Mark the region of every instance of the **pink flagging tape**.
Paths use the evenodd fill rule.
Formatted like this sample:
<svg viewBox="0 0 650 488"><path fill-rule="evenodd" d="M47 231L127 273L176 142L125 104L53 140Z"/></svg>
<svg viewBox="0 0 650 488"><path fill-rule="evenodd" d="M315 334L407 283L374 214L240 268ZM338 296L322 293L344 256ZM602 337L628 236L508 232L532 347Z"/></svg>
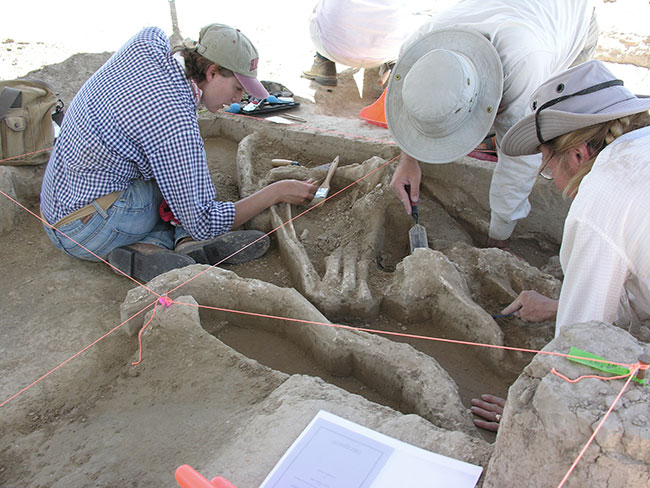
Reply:
<svg viewBox="0 0 650 488"><path fill-rule="evenodd" d="M47 148L20 155L7 158L0 160L0 163L17 159L22 158L26 156L29 156L43 152L49 151L53 149L53 145L52 147Z"/></svg>

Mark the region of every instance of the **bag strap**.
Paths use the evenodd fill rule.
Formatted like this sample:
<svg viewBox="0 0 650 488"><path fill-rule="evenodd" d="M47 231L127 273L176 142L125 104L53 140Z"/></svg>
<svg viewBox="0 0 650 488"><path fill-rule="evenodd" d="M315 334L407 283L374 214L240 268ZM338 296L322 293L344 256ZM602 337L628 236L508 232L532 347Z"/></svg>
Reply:
<svg viewBox="0 0 650 488"><path fill-rule="evenodd" d="M18 89L11 87L5 86L0 94L0 118L5 116L10 108L19 108L22 104L22 91Z"/></svg>

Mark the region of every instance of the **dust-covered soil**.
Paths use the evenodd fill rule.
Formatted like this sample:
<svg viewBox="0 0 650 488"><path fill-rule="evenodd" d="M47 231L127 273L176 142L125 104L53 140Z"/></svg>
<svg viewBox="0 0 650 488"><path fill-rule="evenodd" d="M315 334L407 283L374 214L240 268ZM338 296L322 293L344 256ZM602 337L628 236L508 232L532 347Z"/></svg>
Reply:
<svg viewBox="0 0 650 488"><path fill-rule="evenodd" d="M284 399L272 395L292 385L287 375L309 375L325 380L303 383L303 402L322 400L319 408L341 405L341 412L366 423L429 449L437 447L409 434L403 423L392 431L368 419L389 414L372 403L357 403L327 389L330 384L399 411L402 405L353 376L339 377L324 369L309 353L276 334L244 325L236 317L226 322L203 313L201 325L207 336L196 330L177 335L178 345L160 346L159 355L147 356L139 367L130 364L138 358L138 339L123 333L120 305L135 284L100 264L79 261L63 255L50 244L38 219L38 167L30 175L30 186L18 190L21 208L13 230L0 235L0 311L0 344L3 378L0 384L0 486L174 486L173 470L187 461L209 476L227 475L242 488L260 480L305 425L314 408L285 400L290 410L275 427L263 425L264 414L280 409ZM357 112L379 95L368 74L365 91L358 86L358 72L340 67L339 87L327 90L298 77L312 62L308 33L290 27L305 22L310 10L300 1L286 8L299 16L289 22L287 12L276 12L277 22L256 14L251 21L251 36L262 46L278 45L263 69L263 78L280 81L294 91L303 105L294 113L328 134L339 131L391 143L386 130L360 122ZM72 40L63 45L28 33L0 39L0 64L4 79L27 75L49 82L67 103L90 76L128 36L90 53L85 49L70 50ZM648 30L637 10L648 11L647 1L598 2L603 38L596 55L613 64L638 92L648 91ZM456 382L464 408L471 398L486 391L504 396L529 355L511 355L504 370L487 367L470 347L397 337L437 360ZM317 272L325 273L326 259L341 243L359 238L355 222L346 220L355 197L353 190L294 225ZM424 196L423 213L431 246L453 256L450 244L459 240L469 247L482 248L478 235L458 221L430 194ZM391 212L385 232L388 238L372 264L368 279L372 290L386 289L400 262L409 254L406 234L411 221ZM225 200L240 198L236 162L239 139L227 136L206 138L206 151L217 191ZM297 286L283 259L275 236L270 251L261 259L241 266L222 266L240 276L290 288ZM371 319L335 317L336 321L354 326L423 336L452 337L454 332L442 327L432 331L430 321L401 322L381 311ZM541 348L552 336L552 324L535 327L513 319L497 319L508 344ZM554 259L558 246L540 246L525 236L513 241L513 251L561 280ZM503 295L474 292L478 302L488 314L498 313ZM207 15L183 24L190 14L178 1L183 35L197 30ZM65 5L61 29L74 30L66 21L75 17L80 5ZM224 21L240 19L242 9L221 6ZM154 5L157 17L168 19L168 2ZM261 446L241 446L241 439L257 439ZM170 321L183 329L186 318L179 316ZM233 350L209 342L208 336L215 337ZM478 437L492 442L494 435L483 432ZM133 32L150 21L142 16ZM329 161L305 161L315 165Z"/></svg>

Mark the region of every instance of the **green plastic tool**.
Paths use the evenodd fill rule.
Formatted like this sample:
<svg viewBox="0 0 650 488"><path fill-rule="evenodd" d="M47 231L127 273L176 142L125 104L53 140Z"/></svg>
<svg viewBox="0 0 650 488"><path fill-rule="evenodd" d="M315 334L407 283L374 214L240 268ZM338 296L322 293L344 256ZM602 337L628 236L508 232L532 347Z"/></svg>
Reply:
<svg viewBox="0 0 650 488"><path fill-rule="evenodd" d="M580 357L568 357L569 360L575 362L580 363L601 371L617 376L621 376L629 374L630 370L624 367L610 363L591 361L588 359L594 359L606 361L606 359L575 347L571 345L569 355ZM636 378L632 380L644 386L645 386L645 380Z"/></svg>

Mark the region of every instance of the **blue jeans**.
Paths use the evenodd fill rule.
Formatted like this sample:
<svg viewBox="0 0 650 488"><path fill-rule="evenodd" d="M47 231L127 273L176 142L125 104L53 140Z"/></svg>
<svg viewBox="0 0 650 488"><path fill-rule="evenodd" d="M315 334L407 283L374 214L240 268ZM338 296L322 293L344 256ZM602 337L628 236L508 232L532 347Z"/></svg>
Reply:
<svg viewBox="0 0 650 488"><path fill-rule="evenodd" d="M135 180L106 211L94 203L96 211L85 224L78 219L60 227L58 232L48 226L44 225L46 233L55 246L70 256L91 261L99 261L89 251L104 259L113 249L137 243L150 243L165 249L173 249L179 240L190 235L184 229L170 225L162 220L159 214L159 208L163 198L155 181Z"/></svg>

